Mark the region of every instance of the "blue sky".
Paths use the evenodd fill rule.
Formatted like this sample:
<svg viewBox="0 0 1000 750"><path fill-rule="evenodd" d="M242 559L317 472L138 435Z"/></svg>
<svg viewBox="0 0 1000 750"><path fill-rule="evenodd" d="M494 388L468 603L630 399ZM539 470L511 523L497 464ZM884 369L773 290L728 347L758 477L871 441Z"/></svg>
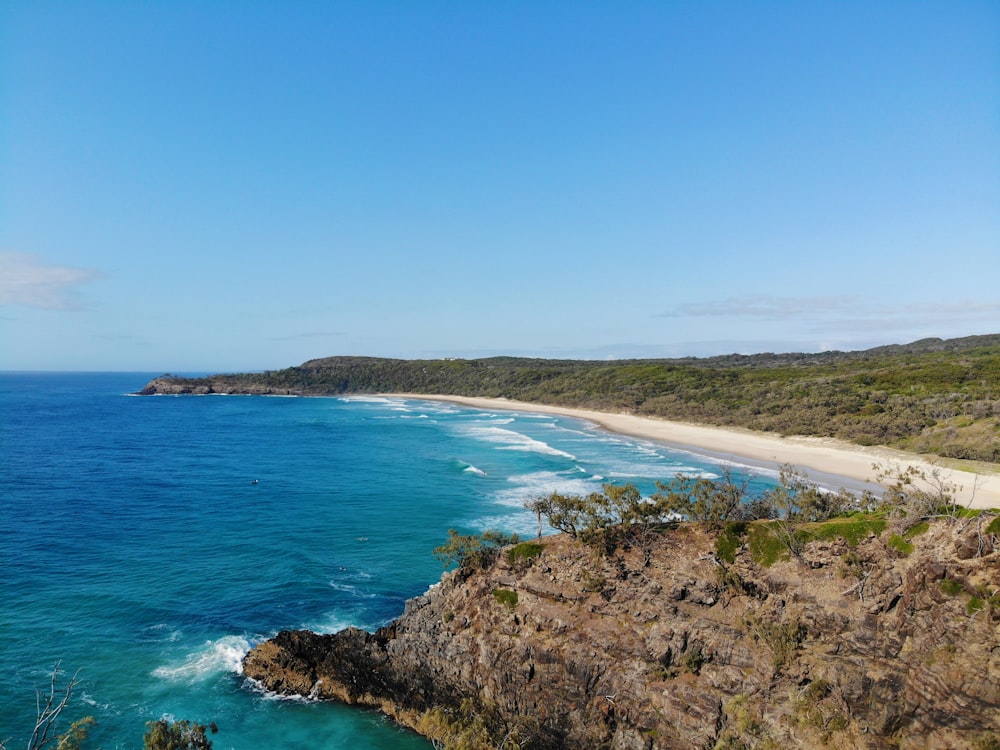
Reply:
<svg viewBox="0 0 1000 750"><path fill-rule="evenodd" d="M415 357L518 355L598 358L861 348L922 338L1000 332L1000 4L993 2L201 2L7 2L0 4L0 369L206 371L274 369L333 354Z"/></svg>

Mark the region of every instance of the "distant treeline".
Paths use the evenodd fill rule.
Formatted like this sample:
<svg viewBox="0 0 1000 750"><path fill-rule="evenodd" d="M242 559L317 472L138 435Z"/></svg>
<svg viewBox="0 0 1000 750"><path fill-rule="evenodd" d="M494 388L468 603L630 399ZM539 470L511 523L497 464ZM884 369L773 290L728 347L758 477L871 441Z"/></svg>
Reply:
<svg viewBox="0 0 1000 750"><path fill-rule="evenodd" d="M194 385L210 385L215 391L280 390L304 394L383 393L399 392L508 398L527 402L619 412L796 435L829 436L864 445L883 445L948 457L1000 463L1000 334L948 340L932 339L856 352L738 355L698 359L587 361L499 357L483 359L404 360L362 357L334 357L312 360L298 367L260 373L216 376L186 381Z"/></svg>

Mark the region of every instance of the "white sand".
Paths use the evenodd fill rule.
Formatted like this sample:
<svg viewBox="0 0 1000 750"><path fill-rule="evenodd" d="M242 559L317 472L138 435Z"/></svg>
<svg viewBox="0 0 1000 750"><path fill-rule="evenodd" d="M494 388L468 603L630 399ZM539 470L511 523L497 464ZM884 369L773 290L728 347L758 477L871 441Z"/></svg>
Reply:
<svg viewBox="0 0 1000 750"><path fill-rule="evenodd" d="M1000 508L1000 473L976 473L936 465L919 455L882 447L864 447L829 438L805 437L788 437L736 428L726 428L668 421L655 418L543 405L508 400L449 396L431 396L419 394L394 394L405 398L446 401L483 409L557 414L591 421L610 431L660 442L676 447L699 450L713 457L738 462L742 459L767 465L792 465L812 479L836 487L835 478L844 478L863 483L873 482L875 477L874 465L906 467L912 466L928 472L936 470L941 478L957 487L955 498L961 505L974 508Z"/></svg>

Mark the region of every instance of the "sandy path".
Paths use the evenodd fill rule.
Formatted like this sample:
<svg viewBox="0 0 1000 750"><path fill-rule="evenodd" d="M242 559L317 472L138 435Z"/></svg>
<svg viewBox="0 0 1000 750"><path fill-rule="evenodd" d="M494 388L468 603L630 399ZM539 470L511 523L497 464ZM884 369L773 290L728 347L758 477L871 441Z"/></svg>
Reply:
<svg viewBox="0 0 1000 750"><path fill-rule="evenodd" d="M938 470L941 477L957 487L956 498L962 505L975 508L1000 508L1000 473L978 474L934 465L919 455L882 447L863 447L829 438L807 437L785 437L737 428L726 428L667 421L654 418L544 405L507 400L453 396L432 396L420 394L392 394L411 399L446 401L483 409L557 414L591 421L610 431L651 440L735 462L756 462L768 466L790 464L807 474L809 478L827 485L838 486L837 477L853 480L854 486L873 481L875 473L872 465L918 467L925 471Z"/></svg>

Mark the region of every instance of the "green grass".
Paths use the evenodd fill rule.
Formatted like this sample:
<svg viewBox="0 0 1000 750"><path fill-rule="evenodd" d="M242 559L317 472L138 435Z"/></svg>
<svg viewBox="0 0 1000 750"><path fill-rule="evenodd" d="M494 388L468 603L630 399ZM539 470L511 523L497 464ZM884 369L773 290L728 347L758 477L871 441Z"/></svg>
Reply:
<svg viewBox="0 0 1000 750"><path fill-rule="evenodd" d="M945 505L936 509L940 515L953 515L957 518L975 518L979 516L983 513L983 509L957 507Z"/></svg>
<svg viewBox="0 0 1000 750"><path fill-rule="evenodd" d="M513 547L507 551L507 556L510 563L513 564L519 561L529 561L540 555L544 548L543 544L535 542L523 542Z"/></svg>
<svg viewBox="0 0 1000 750"><path fill-rule="evenodd" d="M729 523L719 535L716 542L716 552L718 557L722 560L729 563L735 562L736 553L740 546L747 532L747 524L743 522L738 522L734 523Z"/></svg>
<svg viewBox="0 0 1000 750"><path fill-rule="evenodd" d="M966 609L968 614L972 615L982 610L986 607L986 603L982 598L972 596L967 603Z"/></svg>
<svg viewBox="0 0 1000 750"><path fill-rule="evenodd" d="M780 560L789 560L790 554L786 541L777 535L772 523L757 523L750 526L748 534L748 544L751 556L754 561L765 568L770 567Z"/></svg>
<svg viewBox="0 0 1000 750"><path fill-rule="evenodd" d="M716 548L720 558L731 563L744 533L752 559L762 567L770 567L776 562L789 559L792 547L798 549L812 541L832 541L842 537L853 548L873 534L878 535L884 531L887 521L875 514L855 514L820 522L806 523L795 526L789 526L779 521L761 522L746 524L743 531L736 529L741 524L731 524L719 537ZM912 545L900 538L899 542L904 544L912 550Z"/></svg>
<svg viewBox="0 0 1000 750"><path fill-rule="evenodd" d="M872 534L880 535L887 525L884 519L871 516L857 515L848 518L839 518L828 521L806 524L801 527L800 532L806 535L805 541L819 540L830 541L840 538L844 538L852 548Z"/></svg>
<svg viewBox="0 0 1000 750"><path fill-rule="evenodd" d="M930 526L929 522L923 521L907 529L902 536L906 540L911 540L917 536L927 532L929 530Z"/></svg>
<svg viewBox="0 0 1000 750"><path fill-rule="evenodd" d="M996 516L987 526L986 529L986 533L991 534L1000 534L1000 516Z"/></svg>
<svg viewBox="0 0 1000 750"><path fill-rule="evenodd" d="M889 537L887 544L889 547L897 551L904 556L908 556L913 552L914 548L913 544L908 541L902 536L894 534Z"/></svg>
<svg viewBox="0 0 1000 750"><path fill-rule="evenodd" d="M961 583L953 579L946 579L941 581L940 586L943 592L952 596L956 596L964 590Z"/></svg>
<svg viewBox="0 0 1000 750"><path fill-rule="evenodd" d="M492 594L497 601L505 606L509 609L513 610L518 602L518 593L512 590L496 588L498 589L493 589Z"/></svg>
<svg viewBox="0 0 1000 750"><path fill-rule="evenodd" d="M927 521L923 521L909 528L902 535L892 534L887 541L887 545L891 548L896 550L906 557L913 552L914 546L910 541L920 535L925 533L929 530L930 526Z"/></svg>

